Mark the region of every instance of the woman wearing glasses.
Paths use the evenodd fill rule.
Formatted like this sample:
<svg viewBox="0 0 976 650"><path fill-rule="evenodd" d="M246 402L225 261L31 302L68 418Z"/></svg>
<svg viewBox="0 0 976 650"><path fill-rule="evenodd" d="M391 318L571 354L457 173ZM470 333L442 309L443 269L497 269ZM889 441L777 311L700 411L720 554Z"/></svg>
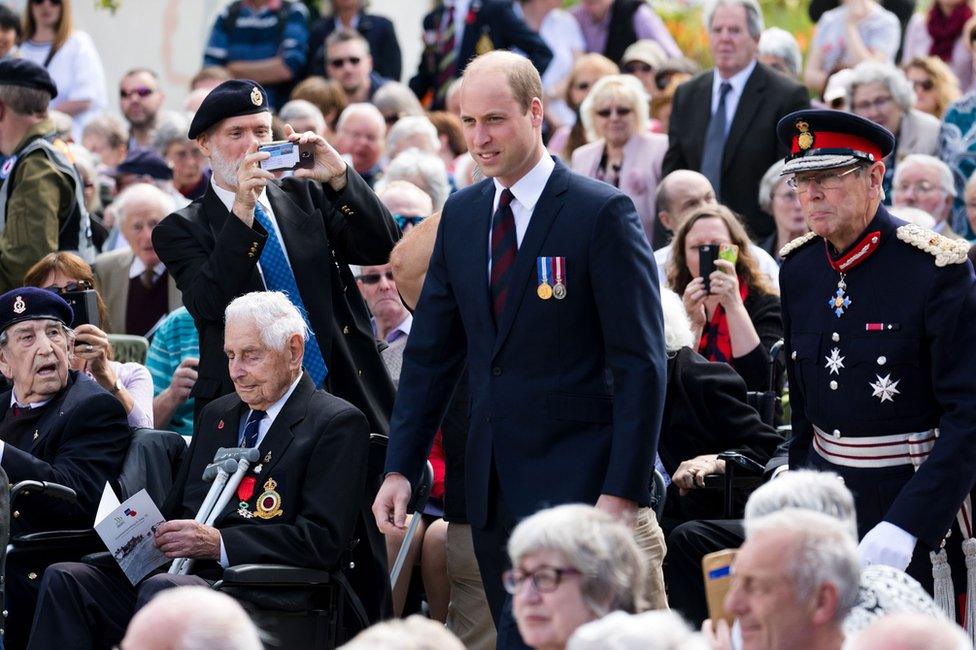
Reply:
<svg viewBox="0 0 976 650"><path fill-rule="evenodd" d="M82 129L90 118L100 113L106 107L105 84L102 64L92 38L87 33L73 28L71 0L30 0L25 10L24 21L25 25L24 38L20 49L22 58L30 60L46 68L58 88L58 94L51 103L50 108L69 114L74 120L73 139L81 142Z"/></svg>
<svg viewBox="0 0 976 650"><path fill-rule="evenodd" d="M77 325L74 329L74 345L71 369L85 373L117 398L123 404L128 416L128 423L131 428L153 428L153 383L147 367L137 363L122 363L112 360L112 350L107 334L97 326L89 323ZM68 252L55 252L45 256L26 272L23 285L45 288L61 295L71 292L93 290L95 285L93 272L90 266L75 254ZM98 321L103 324L107 318L107 309L100 295L95 291Z"/></svg>
<svg viewBox="0 0 976 650"><path fill-rule="evenodd" d="M619 69L616 63L599 54L591 53L580 56L574 64L567 83L566 92L566 104L577 114L572 126L566 125L555 130L547 143L548 151L568 162L576 148L586 143L585 131L578 114L581 105L595 83L604 76L618 74Z"/></svg>
<svg viewBox="0 0 976 650"><path fill-rule="evenodd" d="M600 618L614 611L636 613L646 608L645 594L649 567L634 538L634 532L605 513L584 505L564 505L539 512L525 519L514 530L507 546L513 568L503 575L503 584L512 597L513 611L522 639L529 647L562 650L576 629L586 623Z"/></svg>
<svg viewBox="0 0 976 650"><path fill-rule="evenodd" d="M950 104L958 99L960 95L960 83L956 76L947 64L937 57L930 56L912 58L902 66L904 71L916 94L915 108L939 119L943 117ZM966 63L970 68L972 63Z"/></svg>
<svg viewBox="0 0 976 650"><path fill-rule="evenodd" d="M760 181L758 198L761 209L766 213L772 215L775 223L775 231L758 244L775 259L778 264L782 261L778 252L789 242L806 233L809 229L796 191L789 185L787 177L781 175L786 162L780 159L769 168Z"/></svg>
<svg viewBox="0 0 976 650"><path fill-rule="evenodd" d="M667 135L649 133L649 104L647 95L640 81L632 75L612 75L601 78L595 85L581 107L581 119L591 142L576 149L572 157L572 170L615 186L632 199L643 224L648 242L653 241L653 229L656 216L655 199L657 185L661 178L663 159L668 147Z"/></svg>
<svg viewBox="0 0 976 650"><path fill-rule="evenodd" d="M967 23L974 14L971 4L966 0L935 0L927 11L914 14L906 26L902 61L910 61L916 58L935 57L947 64L958 79L963 91L971 90L974 81L973 68L973 57L970 47L970 31L965 28Z"/></svg>

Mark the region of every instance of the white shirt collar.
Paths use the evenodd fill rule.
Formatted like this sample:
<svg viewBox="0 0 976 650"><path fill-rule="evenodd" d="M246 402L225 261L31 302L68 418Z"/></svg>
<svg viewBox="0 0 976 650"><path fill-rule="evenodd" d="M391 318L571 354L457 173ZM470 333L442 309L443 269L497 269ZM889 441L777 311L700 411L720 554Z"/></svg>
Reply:
<svg viewBox="0 0 976 650"><path fill-rule="evenodd" d="M53 397L43 401L24 405L19 404L16 398L15 390L11 390L11 395L10 406L12 407L16 405L20 406L22 408L30 408L32 409L39 408L45 405L53 399Z"/></svg>
<svg viewBox="0 0 976 650"><path fill-rule="evenodd" d="M139 277L145 271L146 267L144 262L139 257L134 255L132 264L130 265L129 274L130 279ZM153 267L154 274L154 278L159 277L165 270L165 264L161 262Z"/></svg>
<svg viewBox="0 0 976 650"><path fill-rule="evenodd" d="M548 153L544 153L537 164L527 173L509 188L515 199L527 212L531 213L542 194L555 166L553 159ZM493 179L495 187L495 198L494 207L496 207L501 194L504 188L497 179Z"/></svg>
<svg viewBox="0 0 976 650"><path fill-rule="evenodd" d="M229 213L231 212L235 201L236 193L221 187L217 184L215 179L212 175L211 180L211 184L220 201L224 204ZM258 201L269 215L272 213L265 188L258 197Z"/></svg>
<svg viewBox="0 0 976 650"><path fill-rule="evenodd" d="M745 68L726 80L721 78L717 68L714 69L713 80L713 96L719 92L720 86L723 81L728 81L732 87L732 90L737 97L741 95L748 79L757 65L757 60L753 59Z"/></svg>

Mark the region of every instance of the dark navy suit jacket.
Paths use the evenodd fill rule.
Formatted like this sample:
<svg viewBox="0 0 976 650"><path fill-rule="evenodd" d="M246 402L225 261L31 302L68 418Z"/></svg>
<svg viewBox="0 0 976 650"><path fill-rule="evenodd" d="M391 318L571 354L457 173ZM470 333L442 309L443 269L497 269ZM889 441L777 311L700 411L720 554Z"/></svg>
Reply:
<svg viewBox="0 0 976 650"><path fill-rule="evenodd" d="M386 470L417 479L463 363L467 359L471 393L470 426L466 454L466 496L470 523L481 528L486 524L492 466L496 469L504 503L519 518L545 507L570 502L594 503L602 492L645 504L664 402L666 358L656 268L632 200L611 186L577 175L558 162L535 208L519 249L507 303L496 328L489 308L488 243L495 187L490 179L455 193L446 204L408 343L392 423ZM566 299L539 299L536 265L539 256L566 257Z"/></svg>

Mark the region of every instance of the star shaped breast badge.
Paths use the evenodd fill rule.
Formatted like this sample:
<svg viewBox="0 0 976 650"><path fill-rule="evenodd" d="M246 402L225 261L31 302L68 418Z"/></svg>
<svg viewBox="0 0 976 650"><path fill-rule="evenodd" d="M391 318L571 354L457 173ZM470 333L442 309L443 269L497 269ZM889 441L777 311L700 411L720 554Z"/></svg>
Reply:
<svg viewBox="0 0 976 650"><path fill-rule="evenodd" d="M891 381L889 373L883 378L876 374L877 383L868 383L873 389L873 396L880 398L881 403L888 401L894 401L893 398L894 395L900 394L896 387L900 380Z"/></svg>
<svg viewBox="0 0 976 650"><path fill-rule="evenodd" d="M829 374L835 374L839 375L841 369L845 367L842 361L847 357L840 356L840 349L835 347L831 351L830 356L826 357L825 356L826 362L825 368L829 370Z"/></svg>

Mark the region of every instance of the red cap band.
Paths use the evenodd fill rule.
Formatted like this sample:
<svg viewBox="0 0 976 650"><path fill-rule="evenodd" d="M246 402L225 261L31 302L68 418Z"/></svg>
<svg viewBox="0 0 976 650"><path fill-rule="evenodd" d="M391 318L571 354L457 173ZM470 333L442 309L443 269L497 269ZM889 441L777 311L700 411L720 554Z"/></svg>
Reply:
<svg viewBox="0 0 976 650"><path fill-rule="evenodd" d="M874 160L878 161L883 159L881 151L876 144L865 138L848 133L819 131L811 132L814 137L814 143L806 151L813 149L848 149L866 154L874 155ZM794 135L792 141L791 154L795 155L803 152L799 145L799 135Z"/></svg>

